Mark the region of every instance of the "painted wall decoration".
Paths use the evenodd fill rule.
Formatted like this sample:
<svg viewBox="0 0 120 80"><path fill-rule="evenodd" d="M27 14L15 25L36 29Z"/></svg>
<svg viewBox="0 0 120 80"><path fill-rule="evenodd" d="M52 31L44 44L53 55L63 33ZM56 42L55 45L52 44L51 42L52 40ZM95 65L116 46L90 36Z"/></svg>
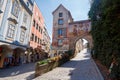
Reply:
<svg viewBox="0 0 120 80"><path fill-rule="evenodd" d="M90 32L91 29L90 22L84 22L86 23L82 23L70 24L70 25L68 29L69 37L79 36L86 33Z"/></svg>

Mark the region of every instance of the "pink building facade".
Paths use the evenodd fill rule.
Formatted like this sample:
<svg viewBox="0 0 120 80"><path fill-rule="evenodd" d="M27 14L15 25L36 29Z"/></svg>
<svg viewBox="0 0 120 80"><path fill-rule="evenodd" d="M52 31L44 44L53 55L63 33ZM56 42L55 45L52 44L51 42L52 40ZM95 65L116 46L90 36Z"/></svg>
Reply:
<svg viewBox="0 0 120 80"><path fill-rule="evenodd" d="M44 19L41 13L39 8L38 7L36 3L34 3L33 14L32 22L31 33L30 43L30 47L35 48L39 46L40 47L42 47L43 34L44 24Z"/></svg>

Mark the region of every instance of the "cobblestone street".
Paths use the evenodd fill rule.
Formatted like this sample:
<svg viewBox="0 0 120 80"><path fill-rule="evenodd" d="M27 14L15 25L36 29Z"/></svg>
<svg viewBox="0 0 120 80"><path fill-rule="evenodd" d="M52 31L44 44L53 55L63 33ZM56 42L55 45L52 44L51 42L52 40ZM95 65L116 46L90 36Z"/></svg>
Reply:
<svg viewBox="0 0 120 80"><path fill-rule="evenodd" d="M104 80L101 74L96 66L96 65L91 57L89 53L87 53L87 49L84 49L84 50L77 54L77 56L70 61L66 63L60 67L58 67L49 72L42 75L34 79L35 80ZM31 63L29 64L24 64L20 66L17 66L4 69L0 69L0 80L32 80L34 77L34 69L35 63Z"/></svg>
<svg viewBox="0 0 120 80"><path fill-rule="evenodd" d="M30 79L34 78L34 69L35 63L27 63L29 64L24 64L19 66L11 67L10 68L0 69L0 80L32 80Z"/></svg>
<svg viewBox="0 0 120 80"><path fill-rule="evenodd" d="M77 54L77 56L70 61L66 63L60 67L56 68L53 70L45 74L43 74L43 75L36 78L33 80L104 80L96 65L91 57L89 53L87 53L87 49L84 49L84 50Z"/></svg>

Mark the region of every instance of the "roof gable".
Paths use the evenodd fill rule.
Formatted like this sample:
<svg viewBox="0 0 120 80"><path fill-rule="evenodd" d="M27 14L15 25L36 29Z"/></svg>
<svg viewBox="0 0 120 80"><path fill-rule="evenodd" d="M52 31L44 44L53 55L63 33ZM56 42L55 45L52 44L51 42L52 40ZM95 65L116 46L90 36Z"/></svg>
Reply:
<svg viewBox="0 0 120 80"><path fill-rule="evenodd" d="M62 8L69 12L61 3L52 13L53 15L59 8L63 7Z"/></svg>

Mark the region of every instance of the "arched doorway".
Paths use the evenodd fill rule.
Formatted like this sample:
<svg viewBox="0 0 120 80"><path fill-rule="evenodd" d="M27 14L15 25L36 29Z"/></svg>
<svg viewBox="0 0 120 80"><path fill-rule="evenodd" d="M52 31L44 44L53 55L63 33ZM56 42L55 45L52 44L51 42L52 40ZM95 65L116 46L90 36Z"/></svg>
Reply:
<svg viewBox="0 0 120 80"><path fill-rule="evenodd" d="M25 54L24 52L26 51L22 48L18 47L14 49L13 52L14 65L19 65L19 64L24 62Z"/></svg>
<svg viewBox="0 0 120 80"><path fill-rule="evenodd" d="M74 50L73 51L76 56L76 53L81 52L79 51L86 47L89 47L89 50L91 50L93 46L93 42L92 37L90 34L86 34L72 38L69 39L70 42L69 47L70 50ZM76 50L76 47L80 48ZM85 43L83 42L86 41Z"/></svg>
<svg viewBox="0 0 120 80"><path fill-rule="evenodd" d="M77 40L75 44L75 56L78 52L79 53L84 49L85 49L89 50L90 48L89 43L86 39L82 38L81 38Z"/></svg>
<svg viewBox="0 0 120 80"><path fill-rule="evenodd" d="M10 46L8 45L2 44L4 45L0 45L0 68L4 68L2 67L8 64L11 63L12 54L12 50Z"/></svg>

